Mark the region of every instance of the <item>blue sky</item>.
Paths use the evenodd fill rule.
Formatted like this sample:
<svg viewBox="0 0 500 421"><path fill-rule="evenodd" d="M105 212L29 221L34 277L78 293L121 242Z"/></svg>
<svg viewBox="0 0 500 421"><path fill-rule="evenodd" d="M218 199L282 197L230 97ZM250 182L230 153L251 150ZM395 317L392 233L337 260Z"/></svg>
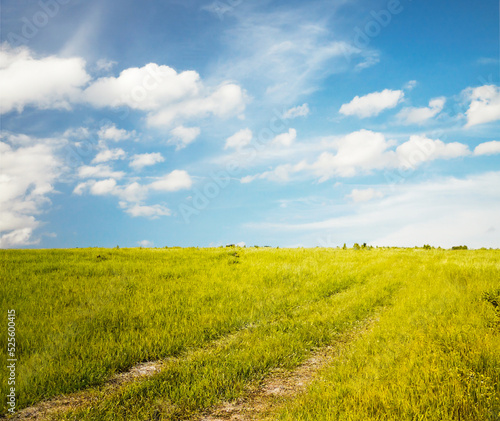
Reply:
<svg viewBox="0 0 500 421"><path fill-rule="evenodd" d="M1 113L0 166L0 247L60 247L213 246L236 243L289 247L334 246L365 242L373 245L410 246L428 244L444 247L463 244L473 247L500 247L500 109L499 2L487 0L478 7L468 1L414 1L410 0L358 1L255 1L241 0L201 1L114 1L44 0L37 2L6 0L2 1L0 80Z"/></svg>

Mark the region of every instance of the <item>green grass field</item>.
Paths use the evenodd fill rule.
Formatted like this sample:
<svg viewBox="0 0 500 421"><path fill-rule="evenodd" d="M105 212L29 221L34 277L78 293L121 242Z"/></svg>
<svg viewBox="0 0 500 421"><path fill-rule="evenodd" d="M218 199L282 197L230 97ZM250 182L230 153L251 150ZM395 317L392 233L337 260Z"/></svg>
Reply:
<svg viewBox="0 0 500 421"><path fill-rule="evenodd" d="M245 396L250 387L266 379L277 368L293 370L308 358L315 349L336 343L340 337L376 315L376 321L371 328L351 338L344 351L319 371L306 390L274 407L269 420L500 420L500 250L467 250L377 249L365 250L236 248L188 249L148 249L0 250L2 328L2 397L7 395L7 310L16 309L16 392L17 410L60 395L86 389L92 403L52 416L60 420L188 420L216 404ZM161 372L111 391L102 387L110 377L141 362L166 360ZM2 398L2 414L7 414L6 398Z"/></svg>

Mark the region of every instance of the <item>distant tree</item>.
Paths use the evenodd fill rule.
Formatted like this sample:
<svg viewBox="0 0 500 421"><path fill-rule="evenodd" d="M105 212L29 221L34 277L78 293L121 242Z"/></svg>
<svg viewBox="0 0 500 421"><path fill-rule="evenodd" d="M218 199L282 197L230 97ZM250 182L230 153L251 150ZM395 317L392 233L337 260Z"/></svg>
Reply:
<svg viewBox="0 0 500 421"><path fill-rule="evenodd" d="M461 246L454 246L453 245L452 250L468 250L468 247L465 245Z"/></svg>
<svg viewBox="0 0 500 421"><path fill-rule="evenodd" d="M346 244L345 242L342 248L344 250L346 250L347 249Z"/></svg>
<svg viewBox="0 0 500 421"><path fill-rule="evenodd" d="M354 243L353 248L355 250L360 250L360 247L358 243Z"/></svg>

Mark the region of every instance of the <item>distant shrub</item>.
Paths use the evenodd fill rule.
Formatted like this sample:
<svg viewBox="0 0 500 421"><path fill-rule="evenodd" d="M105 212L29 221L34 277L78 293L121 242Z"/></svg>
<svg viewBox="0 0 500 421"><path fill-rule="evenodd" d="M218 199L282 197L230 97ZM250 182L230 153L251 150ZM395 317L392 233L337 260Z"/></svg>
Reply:
<svg viewBox="0 0 500 421"><path fill-rule="evenodd" d="M355 250L360 250L360 247L358 243L354 243L353 248Z"/></svg>
<svg viewBox="0 0 500 421"><path fill-rule="evenodd" d="M465 245L461 246L454 246L453 245L452 250L466 250L469 248Z"/></svg>
<svg viewBox="0 0 500 421"><path fill-rule="evenodd" d="M426 250L430 250L433 248L429 245L427 244L423 246L423 249Z"/></svg>

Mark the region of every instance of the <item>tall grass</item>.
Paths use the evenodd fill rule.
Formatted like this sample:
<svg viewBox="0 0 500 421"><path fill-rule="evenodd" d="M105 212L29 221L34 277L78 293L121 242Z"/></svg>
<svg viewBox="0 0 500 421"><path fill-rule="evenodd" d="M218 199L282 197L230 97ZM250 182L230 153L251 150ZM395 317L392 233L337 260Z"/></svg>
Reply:
<svg viewBox="0 0 500 421"><path fill-rule="evenodd" d="M409 267L411 278L393 300L394 305L385 312L379 323L371 333L359 339L346 354L334 360L305 392L283 408L277 418L281 420L299 421L344 420L500 420L500 320L491 303L483 299L485 293L500 291L500 256L497 252L434 252L421 261L421 265Z"/></svg>
<svg viewBox="0 0 500 421"><path fill-rule="evenodd" d="M293 369L305 359L313 348L334 342L340 334L377 311L381 319L372 332L358 338L342 356L333 361L306 393L284 407L275 417L285 420L382 419L487 419L498 410L500 347L499 325L492 301L500 285L499 251L379 250L284 249L110 249L0 251L2 313L13 307L17 312L18 402L21 407L61 394L102 384L113 374L141 362L173 357L159 374L109 393L93 391L98 404L59 416L63 419L108 420L181 419L218 402L244 395L247 385L260 381L277 367ZM6 347L6 335L0 335L2 350Z"/></svg>

